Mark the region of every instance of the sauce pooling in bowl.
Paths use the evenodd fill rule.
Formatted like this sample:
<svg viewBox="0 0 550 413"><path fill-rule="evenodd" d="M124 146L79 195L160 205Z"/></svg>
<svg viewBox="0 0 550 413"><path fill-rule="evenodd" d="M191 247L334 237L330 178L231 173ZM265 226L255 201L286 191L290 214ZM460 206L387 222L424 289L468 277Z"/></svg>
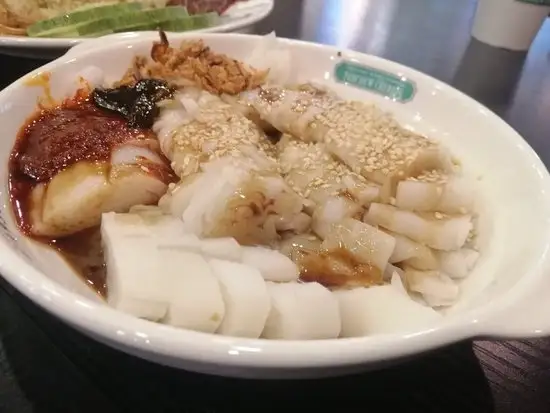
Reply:
<svg viewBox="0 0 550 413"><path fill-rule="evenodd" d="M126 210L135 203L151 204L156 203L174 177L166 159L161 154L155 134L149 129L130 127L125 119L120 115L99 109L85 96L77 96L55 107L41 110L32 116L21 129L11 155L9 165L9 181L10 197L18 226L24 234L54 247L98 293L105 295L105 279L98 227L102 212Z"/></svg>

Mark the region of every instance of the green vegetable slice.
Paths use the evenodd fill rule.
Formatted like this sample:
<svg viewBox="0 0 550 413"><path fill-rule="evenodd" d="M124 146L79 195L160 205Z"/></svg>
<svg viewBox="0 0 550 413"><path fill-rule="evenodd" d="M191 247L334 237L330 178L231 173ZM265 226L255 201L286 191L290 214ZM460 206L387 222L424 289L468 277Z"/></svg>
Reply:
<svg viewBox="0 0 550 413"><path fill-rule="evenodd" d="M27 28L27 35L31 37L37 36L45 32L48 32L63 27L68 27L90 21L113 16L119 14L137 11L142 9L142 5L139 3L126 3L122 4L113 4L98 6L91 8L86 8L45 20L37 22Z"/></svg>
<svg viewBox="0 0 550 413"><path fill-rule="evenodd" d="M164 8L140 10L117 14L112 16L83 22L78 24L60 27L38 33L33 37L48 37L59 38L82 37L92 37L97 36L96 33L101 33L106 31L117 32L132 30L135 27L145 26L158 27L161 22L169 20L190 19L186 8L181 6L170 6Z"/></svg>

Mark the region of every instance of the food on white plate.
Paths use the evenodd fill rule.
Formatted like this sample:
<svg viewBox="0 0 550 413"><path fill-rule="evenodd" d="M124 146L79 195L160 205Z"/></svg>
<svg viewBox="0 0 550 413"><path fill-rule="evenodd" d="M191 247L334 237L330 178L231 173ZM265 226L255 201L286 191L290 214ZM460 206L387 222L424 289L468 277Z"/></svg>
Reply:
<svg viewBox="0 0 550 413"><path fill-rule="evenodd" d="M258 270L242 263L214 259L209 261L210 266L219 283L225 303L225 314L222 322L217 331L220 334L239 337L256 338L260 337L265 327L267 319L271 309L271 300L266 283Z"/></svg>
<svg viewBox="0 0 550 413"><path fill-rule="evenodd" d="M395 247L389 259L389 263L398 263L422 270L430 270L438 268L439 264L436 253L432 249L405 236L394 233L389 233L395 240Z"/></svg>
<svg viewBox="0 0 550 413"><path fill-rule="evenodd" d="M63 102L43 101L38 113L23 125L10 160L10 191L15 214L22 233L56 248L85 280L114 308L140 318L190 330L239 337L290 340L309 340L416 331L435 325L461 297L461 282L474 270L481 253L475 248L477 214L475 181L470 182L447 149L438 142L404 129L391 115L366 102L347 101L327 89L304 82L281 62L291 63L290 55L272 34L267 36L246 62L219 54L202 41L186 41L175 48L161 31L160 41L153 44L150 57L136 56L127 72L114 84L105 84L102 68L91 67L74 74Z"/></svg>
<svg viewBox="0 0 550 413"><path fill-rule="evenodd" d="M162 321L172 326L210 333L214 333L220 326L225 317L225 303L218 280L215 276L211 267L202 255L180 248L176 245L165 245L161 244L157 247L158 261L164 263L164 268L159 267L158 271L163 272L162 276L166 281L169 287L167 312Z"/></svg>
<svg viewBox="0 0 550 413"><path fill-rule="evenodd" d="M463 249L452 251L440 251L437 253L440 269L452 278L457 279L465 278L473 269L480 255L479 251L477 251L471 248L461 248Z"/></svg>
<svg viewBox="0 0 550 413"><path fill-rule="evenodd" d="M332 226L345 218L350 218L361 214L362 208L377 198L379 188L374 184L370 184L361 176L354 173L329 155L321 145L304 143L285 136L277 144L279 152L278 159L282 174L289 185L301 195L311 201L310 212L312 216L312 229L320 238L326 238Z"/></svg>
<svg viewBox="0 0 550 413"><path fill-rule="evenodd" d="M160 30L179 32L208 28L219 23L227 9L236 3L244 0L1 0L0 5L0 35L25 36L39 38L62 38L97 37L114 33L131 31Z"/></svg>
<svg viewBox="0 0 550 413"><path fill-rule="evenodd" d="M286 87L278 85L270 85L242 94L240 100L253 107L260 117L282 132L290 134L303 141L321 144L333 156L349 167L352 171L381 186L380 198L385 201L394 196L396 183L406 178L420 178L424 174L434 171L441 175L450 174L455 167L447 150L437 143L405 129L390 115L373 105L365 102L347 101L323 90L312 88Z"/></svg>
<svg viewBox="0 0 550 413"><path fill-rule="evenodd" d="M271 339L301 340L338 338L341 328L341 319L338 304L334 295L327 289L317 282L305 283L288 282L284 283L274 283L268 282L268 289L271 299L271 310L261 337Z"/></svg>
<svg viewBox="0 0 550 413"><path fill-rule="evenodd" d="M297 281L300 276L299 270L295 263L289 258L278 251L259 246L251 247L243 246L242 262L250 266L259 270L261 275L266 281L279 282L286 282Z"/></svg>
<svg viewBox="0 0 550 413"><path fill-rule="evenodd" d="M368 335L418 331L429 327L444 317L432 308L417 303L392 285L384 285L367 288L359 288L334 292L339 304L342 321L341 337L355 337Z"/></svg>
<svg viewBox="0 0 550 413"><path fill-rule="evenodd" d="M377 203L372 203L364 217L365 222L376 225L399 234L410 238L429 247L439 250L450 251L462 248L466 243L473 227L471 216L469 214L461 215L448 215L437 212L435 213L419 214L404 210L401 210L394 206Z"/></svg>
<svg viewBox="0 0 550 413"><path fill-rule="evenodd" d="M250 121L214 96L203 103L200 91L197 97L176 95L175 100L161 110L158 121L152 128L158 131L161 147L171 163L173 169L181 179L175 186L171 186L160 204L166 211L181 217L188 231L202 237L219 237L232 236L245 245L264 244L271 245L277 242L280 231L302 231L308 227L310 218L303 210L304 200L285 183L278 172L275 160L270 156L268 142L262 132Z"/></svg>
<svg viewBox="0 0 550 413"><path fill-rule="evenodd" d="M150 114L143 110L137 110L131 114L136 118L130 122L114 113L102 110L90 101L77 96L57 106L45 107L22 129L11 162L11 187L21 204L16 212L25 215L25 231L34 236L61 237L99 225L102 213L110 211L127 211L132 205L156 203L167 190L167 185L175 179L167 161L161 153L158 140L152 130L136 125L137 120L143 121ZM170 95L171 91L161 82L144 80L126 92L131 95L137 88L143 88L155 93L154 99ZM152 101L141 99L145 106L151 105Z"/></svg>

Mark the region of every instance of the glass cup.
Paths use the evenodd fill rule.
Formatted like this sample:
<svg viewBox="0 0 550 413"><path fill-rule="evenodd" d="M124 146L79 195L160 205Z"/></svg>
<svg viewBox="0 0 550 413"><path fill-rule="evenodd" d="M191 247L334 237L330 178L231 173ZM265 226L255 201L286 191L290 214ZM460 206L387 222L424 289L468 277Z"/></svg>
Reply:
<svg viewBox="0 0 550 413"><path fill-rule="evenodd" d="M472 36L478 40L491 46L513 50L522 51L528 50L546 18L550 12L550 0L479 0L472 29Z"/></svg>

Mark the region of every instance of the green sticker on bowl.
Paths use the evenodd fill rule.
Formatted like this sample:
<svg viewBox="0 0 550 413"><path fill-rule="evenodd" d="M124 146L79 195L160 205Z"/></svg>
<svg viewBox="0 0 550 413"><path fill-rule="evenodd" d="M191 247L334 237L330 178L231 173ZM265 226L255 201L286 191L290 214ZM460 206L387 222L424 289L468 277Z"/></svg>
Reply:
<svg viewBox="0 0 550 413"><path fill-rule="evenodd" d="M416 93L416 87L414 83L406 78L377 69L347 61L343 61L336 65L334 71L336 82L343 83L370 91L403 103L411 101Z"/></svg>

